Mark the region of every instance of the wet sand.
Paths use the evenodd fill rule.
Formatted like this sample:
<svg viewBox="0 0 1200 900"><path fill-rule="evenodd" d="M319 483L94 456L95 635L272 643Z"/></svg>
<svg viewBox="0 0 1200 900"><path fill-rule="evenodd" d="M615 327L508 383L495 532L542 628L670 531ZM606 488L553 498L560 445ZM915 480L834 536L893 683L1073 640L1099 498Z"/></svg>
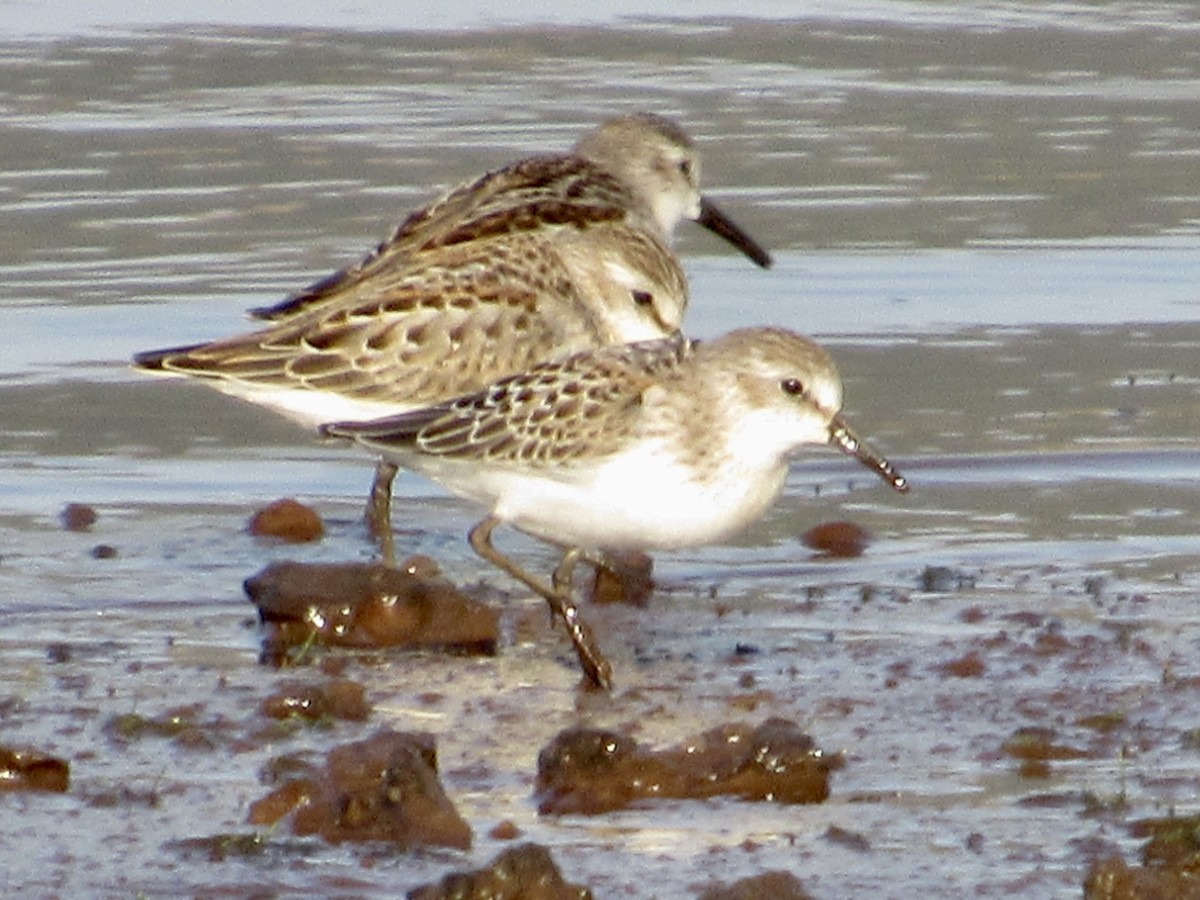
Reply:
<svg viewBox="0 0 1200 900"><path fill-rule="evenodd" d="M1038 12L886 4L863 16L385 34L294 28L85 33L44 41L9 39L0 128L0 206L12 229L0 247L1 321L8 335L0 369L0 720L3 745L38 749L69 765L68 790L4 792L5 884L27 896L400 895L530 840L546 846L566 880L604 896L697 897L708 885L785 869L813 896L1080 896L1090 867L1111 855L1140 866L1148 818L1197 813L1200 508L1197 120L1193 17L1186 7L1117 5ZM371 461L196 385L141 378L125 365L132 352L241 330L243 309L268 303L357 256L439 187L536 149L562 147L604 115L644 106L680 116L703 144L706 180L727 210L778 254L776 269L760 273L694 229L680 237L694 295L689 330L704 335L755 322L809 330L830 347L846 379L849 415L911 478L913 494L900 498L833 453L799 459L777 508L731 545L659 557L649 606L593 605L585 610L618 674L612 697L579 695L570 645L547 624L545 609L472 555L463 537L479 513L410 474L399 480L396 521L402 551L432 556L449 580L500 615L497 655L321 650L303 667L279 671L258 663L263 635L241 583L274 561L369 562L374 552L359 518ZM793 722L839 764L825 802L801 805L730 797L652 801L597 815L538 815L538 754L567 728L608 728L661 752L729 722L756 726L775 716ZM277 787L281 757L321 768L331 750L386 729L433 734L440 784L472 833L471 850L341 842L248 823L251 806ZM362 685L367 718L274 719L262 704L293 681L322 686L337 678ZM254 510L293 496L321 514L325 536L304 544L270 543L246 531ZM801 540L814 524L848 520L871 535L861 556L825 556ZM511 534L500 539L529 565L551 567L552 552ZM60 518L71 501L95 509L91 525Z"/></svg>

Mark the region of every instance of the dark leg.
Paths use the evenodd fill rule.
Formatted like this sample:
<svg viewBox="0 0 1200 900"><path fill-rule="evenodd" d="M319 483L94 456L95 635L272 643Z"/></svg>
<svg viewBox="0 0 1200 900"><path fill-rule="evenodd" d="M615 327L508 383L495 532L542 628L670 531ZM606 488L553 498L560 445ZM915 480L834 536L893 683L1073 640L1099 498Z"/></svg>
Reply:
<svg viewBox="0 0 1200 900"><path fill-rule="evenodd" d="M562 618L576 652L587 683L592 686L612 690L612 669L599 647L591 630L581 618L578 609L571 599L570 577L581 552L577 549L568 549L554 574L552 587L543 583L496 550L491 541L491 533L502 520L490 515L474 527L469 534L470 545L480 556L542 596L548 603L552 613Z"/></svg>
<svg viewBox="0 0 1200 900"><path fill-rule="evenodd" d="M376 467L365 516L368 528L372 536L380 543L384 564L391 566L395 563L394 539L391 521L391 501L393 484L399 468L385 459L380 459Z"/></svg>
<svg viewBox="0 0 1200 900"><path fill-rule="evenodd" d="M570 597L573 592L573 575L576 564L581 558L587 562L588 558L580 548L572 548L565 552L559 565L555 570L552 577L552 583L554 590L562 596Z"/></svg>

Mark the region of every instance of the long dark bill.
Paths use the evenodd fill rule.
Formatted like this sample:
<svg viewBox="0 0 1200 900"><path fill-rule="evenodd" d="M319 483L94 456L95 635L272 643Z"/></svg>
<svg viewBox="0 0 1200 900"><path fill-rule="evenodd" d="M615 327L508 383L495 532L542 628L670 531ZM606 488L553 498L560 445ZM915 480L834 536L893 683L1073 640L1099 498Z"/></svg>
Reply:
<svg viewBox="0 0 1200 900"><path fill-rule="evenodd" d="M903 493L908 492L909 485L905 477L900 474L887 459L863 442L839 416L833 418L830 428L830 442L847 454L853 456L863 464L877 473L896 490Z"/></svg>
<svg viewBox="0 0 1200 900"><path fill-rule="evenodd" d="M772 258L767 251L721 211L714 203L702 197L700 214L696 222L725 240L738 249L759 266L763 268L770 268L773 262Z"/></svg>

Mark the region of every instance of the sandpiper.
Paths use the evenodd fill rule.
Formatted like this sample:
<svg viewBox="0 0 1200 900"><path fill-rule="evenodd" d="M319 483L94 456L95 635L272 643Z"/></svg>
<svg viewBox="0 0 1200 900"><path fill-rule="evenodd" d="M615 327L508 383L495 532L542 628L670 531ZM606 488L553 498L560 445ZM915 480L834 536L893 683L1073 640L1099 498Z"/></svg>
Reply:
<svg viewBox="0 0 1200 900"><path fill-rule="evenodd" d="M147 370L201 377L220 390L265 406L307 425L342 418L372 418L418 408L471 391L550 357L591 347L663 337L678 329L689 299L686 278L668 243L678 222L691 218L729 240L762 266L770 265L770 256L698 191L699 162L692 142L677 124L658 115L639 114L610 120L584 137L570 154L535 156L491 172L408 217L391 236L359 262L317 282L276 306L253 311L267 323L257 331L211 342L140 353L134 363ZM391 558L390 496L395 467L385 462L378 467L367 517Z"/></svg>
<svg viewBox="0 0 1200 900"><path fill-rule="evenodd" d="M345 296L377 295L394 267L406 268L422 254L457 244L476 242L513 233L564 230L580 232L641 230L650 232L668 245L679 222L689 218L726 240L762 268L771 267L771 255L699 191L700 160L692 140L678 124L664 116L644 112L610 119L584 136L569 153L540 155L522 159L459 186L437 201L411 214L383 241L360 261L316 282L278 304L251 311L256 318L274 320L294 314L318 302L345 302Z"/></svg>
<svg viewBox="0 0 1200 900"><path fill-rule="evenodd" d="M666 550L717 543L759 517L782 491L791 453L806 445L831 445L857 458L901 493L909 484L886 459L863 443L841 416L842 382L828 354L809 338L778 328L751 328L732 332L713 341L693 342L678 334L654 341L592 349L541 364L460 398L376 421L328 423L320 431L327 436L351 438L398 464L423 473L460 495L487 506L491 513L471 530L470 543L479 554L544 597L566 624L588 684L608 688L612 671L572 600L571 575L579 558L616 550ZM502 522L565 550L549 586L495 549L490 534Z"/></svg>

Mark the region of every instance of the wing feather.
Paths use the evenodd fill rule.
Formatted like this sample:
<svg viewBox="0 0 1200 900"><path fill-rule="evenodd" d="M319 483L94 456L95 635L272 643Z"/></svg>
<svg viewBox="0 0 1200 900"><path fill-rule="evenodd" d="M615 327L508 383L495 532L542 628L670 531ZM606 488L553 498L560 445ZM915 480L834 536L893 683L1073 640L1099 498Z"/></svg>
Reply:
<svg viewBox="0 0 1200 900"><path fill-rule="evenodd" d="M665 339L587 351L533 367L529 371L501 380L476 393L419 410L368 422L343 422L321 426L322 434L353 438L375 449L460 460L501 463L532 468L564 465L611 454L633 435L644 392L677 369L691 353L692 344L679 333Z"/></svg>
<svg viewBox="0 0 1200 900"><path fill-rule="evenodd" d="M586 229L599 223L625 220L630 209L638 209L635 196L618 180L589 160L573 155L543 155L529 158L486 174L451 191L441 199L410 215L364 258L312 284L276 305L250 311L254 317L274 322L305 313L327 301L342 301L368 284L370 290L388 279L393 268L402 270L427 253L517 233L554 228Z"/></svg>
<svg viewBox="0 0 1200 900"><path fill-rule="evenodd" d="M253 387L288 390L325 389L354 400L372 400L410 406L424 405L445 399L447 384L462 392L483 387L495 374L522 371L549 357L604 342L594 305L584 297L560 258L537 237L524 241L506 240L452 248L407 271L391 270L384 282L374 281L354 305L324 304L251 333L203 344L141 354L136 361L142 367L244 383Z"/></svg>

